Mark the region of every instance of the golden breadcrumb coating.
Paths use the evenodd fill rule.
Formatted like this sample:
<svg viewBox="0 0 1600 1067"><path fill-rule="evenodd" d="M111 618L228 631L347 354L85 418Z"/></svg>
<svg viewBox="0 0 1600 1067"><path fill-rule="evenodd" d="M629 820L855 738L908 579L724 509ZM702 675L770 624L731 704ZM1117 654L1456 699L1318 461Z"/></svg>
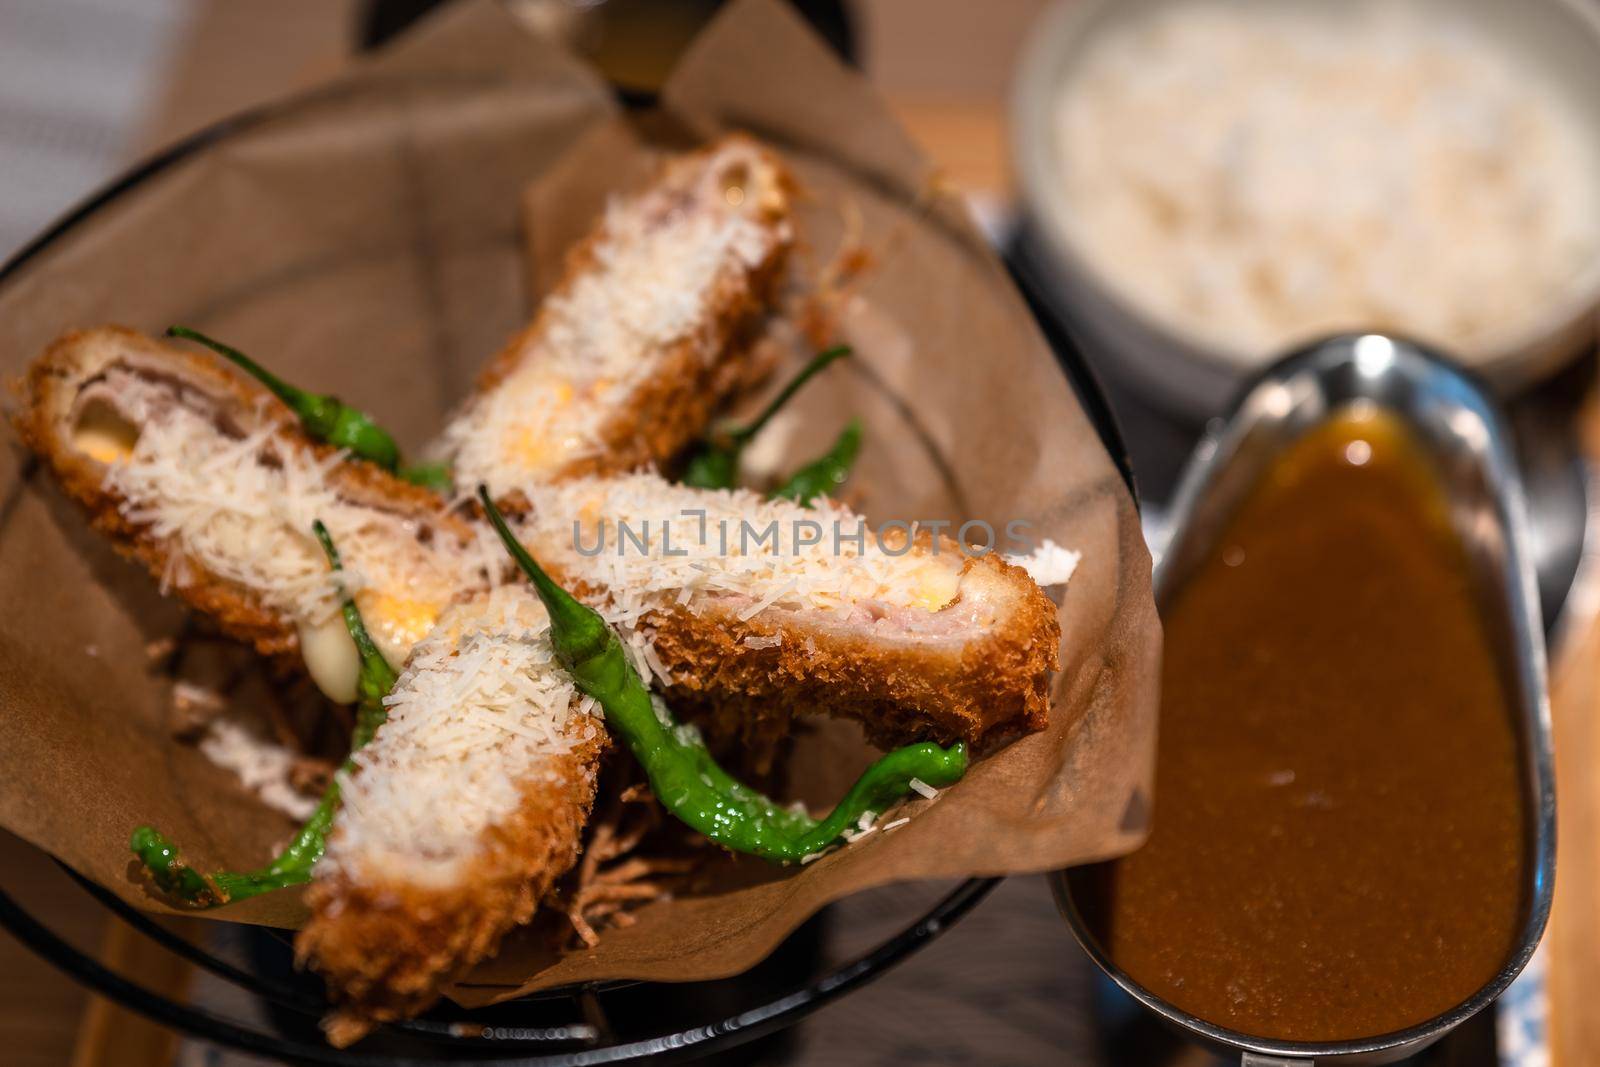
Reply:
<svg viewBox="0 0 1600 1067"><path fill-rule="evenodd" d="M582 829L592 808L599 762L607 741L602 731L562 755L549 757L552 773L539 775L525 785L519 810L486 832L481 852L449 886L432 886L399 879L355 882L342 870L314 881L306 896L313 915L296 939L297 958L324 975L336 1007L323 1025L331 1042L341 1047L355 1041L378 1023L414 1016L436 1002L443 986L495 952L508 931L528 922L557 880L576 863Z"/></svg>
<svg viewBox="0 0 1600 1067"><path fill-rule="evenodd" d="M714 738L738 737L760 750L786 734L794 714L825 714L858 720L871 742L885 749L919 740L967 741L980 751L1014 735L1043 730L1049 713L1049 672L1059 669L1060 629L1055 606L1024 571L992 554L965 562L962 588L983 586L994 620L977 632L954 631L948 640L895 639L866 629L817 624L801 612L767 612L746 620L712 606L652 613L645 624L654 628L656 653L675 679L664 695L672 707L697 710Z"/></svg>

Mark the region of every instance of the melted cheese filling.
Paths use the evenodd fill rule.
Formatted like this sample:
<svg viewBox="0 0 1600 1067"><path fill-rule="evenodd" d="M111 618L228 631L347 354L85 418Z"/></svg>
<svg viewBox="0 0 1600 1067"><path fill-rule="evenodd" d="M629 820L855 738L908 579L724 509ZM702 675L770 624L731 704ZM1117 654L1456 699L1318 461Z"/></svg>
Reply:
<svg viewBox="0 0 1600 1067"><path fill-rule="evenodd" d="M131 457L139 435L138 427L126 419L108 402L94 401L84 405L77 413L73 425L72 446L103 465L124 461Z"/></svg>
<svg viewBox="0 0 1600 1067"><path fill-rule="evenodd" d="M405 593L390 592L397 586L369 587L356 592L354 598L370 636L386 660L397 670L402 667L412 648L432 630L455 592L457 587L434 586L429 582L416 583Z"/></svg>
<svg viewBox="0 0 1600 1067"><path fill-rule="evenodd" d="M339 612L317 623L299 622L297 632L303 662L312 680L326 696L338 703L353 703L357 700L360 663L359 652Z"/></svg>
<svg viewBox="0 0 1600 1067"><path fill-rule="evenodd" d="M909 606L929 612L937 612L953 601L959 593L961 584L959 572L936 562L923 562L910 568L908 579L910 585Z"/></svg>
<svg viewBox="0 0 1600 1067"><path fill-rule="evenodd" d="M180 588L197 579L194 567L249 590L268 610L280 613L297 628L309 674L333 700L348 701L354 694L357 658L337 607L346 591L354 596L379 650L396 670L458 592L483 587L503 566L503 550L486 534L467 546L440 535L424 542L419 520L347 501L336 492L328 476L343 456L320 458L262 411L241 437L221 431L214 419L178 403L168 387L133 372L112 368L95 394L84 398L74 425L73 446L93 458L108 454L107 440L127 446L106 467L105 486L123 499L122 514L169 544L171 562L163 585ZM311 530L317 518L327 526L344 561L344 575L335 577Z"/></svg>

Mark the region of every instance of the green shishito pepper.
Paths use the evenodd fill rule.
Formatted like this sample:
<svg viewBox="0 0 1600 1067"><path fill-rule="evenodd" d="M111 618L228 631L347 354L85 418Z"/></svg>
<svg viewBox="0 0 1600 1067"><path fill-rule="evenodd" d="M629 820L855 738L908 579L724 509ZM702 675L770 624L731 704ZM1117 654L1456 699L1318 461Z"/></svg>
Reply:
<svg viewBox="0 0 1600 1067"><path fill-rule="evenodd" d="M188 327L174 325L165 332L171 337L192 340L207 347L236 365L263 384L299 418L306 433L315 440L343 449L415 484L443 493L451 492L450 470L442 465L401 466L401 455L394 438L369 415L331 395L311 393L289 384L241 352Z"/></svg>
<svg viewBox="0 0 1600 1067"><path fill-rule="evenodd" d="M689 457L680 480L682 484L697 488L720 489L733 488L737 483L740 458L745 447L798 392L808 381L831 363L852 353L850 347L841 345L826 349L811 359L752 422L744 426L724 430L704 440Z"/></svg>
<svg viewBox="0 0 1600 1067"><path fill-rule="evenodd" d="M449 496L455 491L450 465L442 463L410 465L402 467L396 472L401 479L444 496Z"/></svg>
<svg viewBox="0 0 1600 1067"><path fill-rule="evenodd" d="M184 902L203 907L213 907L309 881L313 868L325 850L326 836L339 805L340 793L337 777L327 787L317 807L285 849L267 866L248 872L222 871L201 875L182 860L179 850L152 826L139 826L132 835L129 846L162 890ZM359 652L358 703L351 745L352 753L369 742L386 717L383 701L397 678L374 644L352 599L345 597L341 607L344 622ZM341 559L324 525L318 520L313 527L334 571L342 570Z"/></svg>
<svg viewBox="0 0 1600 1067"><path fill-rule="evenodd" d="M717 764L696 734L659 712L615 633L594 610L583 604L547 575L512 533L482 485L478 491L483 508L506 547L537 592L549 613L551 641L559 661L571 674L578 688L601 704L608 728L625 743L646 773L655 796L679 820L725 848L782 863L797 862L832 845L868 813L876 815L910 792L913 778L936 788L951 785L963 776L969 762L966 746L961 741L947 749L930 742L902 747L880 758L862 774L835 809L821 821L779 804L734 779Z"/></svg>
<svg viewBox="0 0 1600 1067"><path fill-rule="evenodd" d="M830 494L845 482L860 450L863 431L860 420L852 420L827 452L797 470L769 495L774 498L786 498L808 507L820 496Z"/></svg>

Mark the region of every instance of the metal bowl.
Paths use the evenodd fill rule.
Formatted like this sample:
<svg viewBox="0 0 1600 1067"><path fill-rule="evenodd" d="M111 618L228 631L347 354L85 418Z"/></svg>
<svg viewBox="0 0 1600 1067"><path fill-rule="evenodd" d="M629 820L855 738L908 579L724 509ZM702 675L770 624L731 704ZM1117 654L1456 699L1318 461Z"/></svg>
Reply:
<svg viewBox="0 0 1600 1067"><path fill-rule="evenodd" d="M1160 609L1204 560L1240 504L1283 451L1308 432L1355 405L1372 405L1404 422L1439 476L1454 526L1467 551L1476 589L1519 724L1530 823L1525 832L1531 855L1528 913L1516 948L1499 972L1467 1000L1437 1017L1399 1032L1339 1042L1297 1042L1253 1037L1205 1021L1152 994L1110 960L1080 913L1074 894L1084 875L1059 872L1051 878L1059 907L1080 944L1099 967L1128 994L1169 1023L1210 1046L1244 1054L1244 1063L1301 1062L1387 1064L1423 1049L1493 1002L1525 966L1541 938L1550 910L1555 858L1555 804L1544 640L1523 490L1506 428L1481 385L1443 359L1414 345L1378 335L1352 335L1317 344L1268 368L1195 450L1174 499L1172 537L1155 568L1155 598Z"/></svg>
<svg viewBox="0 0 1600 1067"><path fill-rule="evenodd" d="M1234 350L1191 336L1149 315L1101 274L1073 239L1073 206L1063 194L1055 121L1061 87L1099 36L1108 29L1144 17L1173 0L1073 0L1052 5L1035 24L1012 93L1010 146L1023 204L1022 236L1055 308L1079 330L1104 371L1115 374L1165 411L1202 419L1222 410L1246 378L1262 364L1261 354ZM1510 5L1496 0L1410 0L1483 23L1495 41L1560 84L1595 134L1600 137L1600 9L1587 0L1534 0ZM1501 392L1515 391L1547 376L1594 341L1600 293L1599 256L1531 326L1496 349L1474 354L1473 366ZM1238 0L1216 0L1220 7Z"/></svg>

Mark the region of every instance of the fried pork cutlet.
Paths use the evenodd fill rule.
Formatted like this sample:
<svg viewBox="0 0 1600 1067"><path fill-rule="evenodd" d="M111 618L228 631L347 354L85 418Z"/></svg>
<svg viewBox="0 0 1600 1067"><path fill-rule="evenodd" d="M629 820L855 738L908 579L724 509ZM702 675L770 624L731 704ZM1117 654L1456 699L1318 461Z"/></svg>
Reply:
<svg viewBox="0 0 1600 1067"><path fill-rule="evenodd" d="M786 731L791 713L820 711L855 716L881 745L928 737L982 742L1043 725L1059 633L1053 607L1025 572L992 556L969 560L948 540L853 538L861 519L831 501L810 510L743 491L711 492L676 487L650 474L541 485L517 533L619 630L641 674L663 683L668 700L706 704L759 745ZM590 810L605 733L595 704L579 694L553 655L543 608L524 586L502 586L487 597L452 608L414 653L389 700L390 719L356 758L340 817L309 896L314 916L299 938L297 951L327 978L337 1009L326 1026L331 1040L344 1045L380 1022L416 1014L434 1001L441 987L496 950L505 933L530 919L541 898L574 861L579 831ZM764 534L759 548L742 530Z"/></svg>
<svg viewBox="0 0 1600 1067"><path fill-rule="evenodd" d="M469 488L485 482L497 500L541 482L574 475L619 473L666 461L700 436L716 406L752 377L751 346L772 305L794 234L789 212L793 183L782 161L754 140L736 135L669 162L646 190L612 203L597 228L569 255L564 278L545 301L531 324L483 371L477 388L431 451L452 463L457 486Z"/></svg>
<svg viewBox="0 0 1600 1067"><path fill-rule="evenodd" d="M627 639L674 709L710 712L715 736L771 737L786 731L791 714L819 712L859 719L869 738L884 748L917 740L965 740L981 748L1009 736L1044 728L1049 705L1048 674L1059 666L1060 631L1054 606L1024 570L991 554L969 558L953 540L891 529L880 539L858 514L826 498L809 509L744 490L715 491L686 488L645 473L605 479L575 479L538 488L517 535L623 630Z"/></svg>
<svg viewBox="0 0 1600 1067"><path fill-rule="evenodd" d="M338 612L340 592L311 530L315 519L324 521L344 556L347 580L376 643L396 669L457 593L486 585L488 568L503 568L503 552L475 525L447 512L439 497L306 438L293 415L264 388L226 368L216 357L167 345L126 329L109 327L66 334L35 361L21 387L22 405L14 418L21 437L120 552L143 563L162 584L231 635L274 657L301 653L313 678L333 699L354 699L357 655Z"/></svg>
<svg viewBox="0 0 1600 1067"><path fill-rule="evenodd" d="M324 1024L331 1042L342 1046L360 1037L376 1023L414 1015L436 1001L441 986L496 950L506 932L528 921L554 882L575 863L581 830L591 808L606 734L593 699L581 695L554 657L544 608L527 586L507 586L449 609L434 632L418 646L387 700L390 718L358 754L342 788L344 805L307 897L313 916L297 937L297 954L326 977L336 1009Z"/></svg>

